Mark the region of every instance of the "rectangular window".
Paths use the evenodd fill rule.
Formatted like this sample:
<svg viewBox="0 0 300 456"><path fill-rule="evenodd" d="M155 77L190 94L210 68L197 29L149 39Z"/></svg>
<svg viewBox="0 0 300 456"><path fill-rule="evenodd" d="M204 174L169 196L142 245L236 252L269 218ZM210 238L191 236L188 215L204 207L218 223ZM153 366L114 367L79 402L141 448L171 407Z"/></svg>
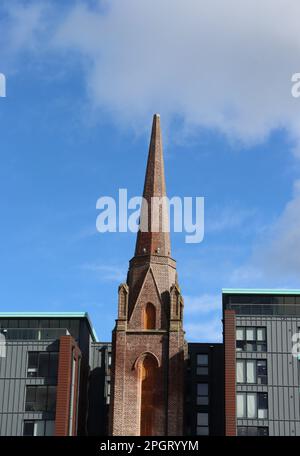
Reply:
<svg viewBox="0 0 300 456"><path fill-rule="evenodd" d="M107 381L106 386L106 404L110 404L110 398L111 386L110 381Z"/></svg>
<svg viewBox="0 0 300 456"><path fill-rule="evenodd" d="M34 436L34 421L24 421L23 428L23 436Z"/></svg>
<svg viewBox="0 0 300 456"><path fill-rule="evenodd" d="M261 360L246 360L238 359L236 365L236 379L237 383L258 384L263 385L267 385L267 361L263 359Z"/></svg>
<svg viewBox="0 0 300 456"><path fill-rule="evenodd" d="M268 397L267 393L237 393L237 418L241 418L256 419L254 418L263 419L268 419Z"/></svg>
<svg viewBox="0 0 300 456"><path fill-rule="evenodd" d="M208 413L197 413L197 435L209 435L209 434Z"/></svg>
<svg viewBox="0 0 300 456"><path fill-rule="evenodd" d="M236 327L236 350L238 351L259 352L263 352L267 351L266 336L266 328L262 327Z"/></svg>
<svg viewBox="0 0 300 456"><path fill-rule="evenodd" d="M238 392L237 397L237 418L242 418L246 417L246 395L244 394L239 394Z"/></svg>
<svg viewBox="0 0 300 456"><path fill-rule="evenodd" d="M256 382L256 360L247 360L246 363L246 371L247 373L246 378L246 382L251 384L255 384Z"/></svg>
<svg viewBox="0 0 300 456"><path fill-rule="evenodd" d="M259 393L257 394L258 398L258 418L261 419L267 419L268 417L268 397L267 393Z"/></svg>
<svg viewBox="0 0 300 456"><path fill-rule="evenodd" d="M23 426L23 436L54 436L54 432L55 422L54 420L25 420Z"/></svg>
<svg viewBox="0 0 300 456"><path fill-rule="evenodd" d="M267 360L257 360L257 383L262 385L266 385L268 381L267 378Z"/></svg>
<svg viewBox="0 0 300 456"><path fill-rule="evenodd" d="M256 418L257 412L256 393L248 393L247 396L247 418Z"/></svg>
<svg viewBox="0 0 300 456"><path fill-rule="evenodd" d="M208 384L206 383L198 383L197 386L197 405L208 405L209 401L208 392Z"/></svg>
<svg viewBox="0 0 300 456"><path fill-rule="evenodd" d="M245 383L245 361L243 360L237 360L236 367L236 374L237 378L236 379L237 383Z"/></svg>
<svg viewBox="0 0 300 456"><path fill-rule="evenodd" d="M54 412L56 407L56 386L34 385L36 386L27 386L26 390L25 411L32 412L41 412L45 411L50 412Z"/></svg>
<svg viewBox="0 0 300 456"><path fill-rule="evenodd" d="M208 354L197 354L197 375L208 375Z"/></svg>
<svg viewBox="0 0 300 456"><path fill-rule="evenodd" d="M50 378L56 379L58 372L58 352L28 352L27 377L33 378L37 377Z"/></svg>

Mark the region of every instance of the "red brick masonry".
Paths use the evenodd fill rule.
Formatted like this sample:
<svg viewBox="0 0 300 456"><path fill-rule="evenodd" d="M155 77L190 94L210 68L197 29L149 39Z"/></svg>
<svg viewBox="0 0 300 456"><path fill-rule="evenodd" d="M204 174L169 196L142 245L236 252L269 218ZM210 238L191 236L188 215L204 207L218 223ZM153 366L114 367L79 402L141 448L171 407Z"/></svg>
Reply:
<svg viewBox="0 0 300 456"><path fill-rule="evenodd" d="M224 332L225 354L225 436L236 436L236 333L235 312L232 310L224 310Z"/></svg>
<svg viewBox="0 0 300 456"><path fill-rule="evenodd" d="M55 432L55 436L61 436L76 435L77 431L76 427L77 417L78 389L79 370L81 353L74 339L71 336L67 335L60 338L59 353L58 378L56 402ZM72 429L69 433L70 407L72 376L72 371L73 355L75 358L75 366L74 399L73 410Z"/></svg>

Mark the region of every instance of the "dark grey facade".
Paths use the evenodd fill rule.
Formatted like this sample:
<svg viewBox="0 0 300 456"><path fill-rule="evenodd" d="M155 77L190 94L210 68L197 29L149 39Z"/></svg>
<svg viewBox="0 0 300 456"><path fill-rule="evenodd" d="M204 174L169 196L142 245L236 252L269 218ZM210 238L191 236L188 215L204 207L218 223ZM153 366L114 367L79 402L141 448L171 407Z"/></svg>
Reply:
<svg viewBox="0 0 300 456"><path fill-rule="evenodd" d="M6 347L6 357L0 358L0 395L1 399L0 416L0 436L6 436L23 435L25 426L34 420L39 426L39 434L42 434L41 425L46 428L43 432L43 435L54 435L55 408L55 397L57 381L57 367L52 376L41 378L27 377L30 375L28 365L28 354L33 352L57 354L58 350L57 342L41 341L37 342L31 341L26 342L17 340L8 340ZM26 391L30 390L29 386L37 386L47 385L47 390L42 391L49 395L49 390L52 398L47 398L47 403L44 411L35 412L30 410L34 408L26 400Z"/></svg>
<svg viewBox="0 0 300 456"><path fill-rule="evenodd" d="M300 436L300 364L299 357L295 351L295 344L300 328L300 291L248 290L223 290L223 309L233 310L235 314L236 360L236 419L237 435Z"/></svg>
<svg viewBox="0 0 300 456"><path fill-rule="evenodd" d="M0 436L33 435L54 435L57 404L56 399L58 380L58 373L59 341L62 336L70 335L74 338L82 353L79 384L80 388L76 406L79 414L77 434L86 434L87 396L87 384L89 372L89 357L91 344L96 342L96 337L87 315L83 313L53 314L21 314L1 313L0 319Z"/></svg>
<svg viewBox="0 0 300 456"><path fill-rule="evenodd" d="M88 391L88 404L87 431L88 435L103 436L108 434L108 419L110 400L110 383L111 379L110 375L111 359L111 343L92 342L91 346L90 355L90 369Z"/></svg>
<svg viewBox="0 0 300 456"><path fill-rule="evenodd" d="M185 422L185 435L204 435L219 436L224 435L224 359L223 344L188 343L188 362L186 372L185 411L184 424Z"/></svg>

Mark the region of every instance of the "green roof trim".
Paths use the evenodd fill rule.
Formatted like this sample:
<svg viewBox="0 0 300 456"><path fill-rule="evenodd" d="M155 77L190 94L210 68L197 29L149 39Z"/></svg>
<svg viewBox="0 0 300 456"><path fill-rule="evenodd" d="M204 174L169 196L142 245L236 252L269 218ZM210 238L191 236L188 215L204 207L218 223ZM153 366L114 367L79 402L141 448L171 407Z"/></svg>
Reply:
<svg viewBox="0 0 300 456"><path fill-rule="evenodd" d="M0 318L58 318L84 318L87 320L90 331L94 342L98 342L99 341L95 330L92 325L88 312L0 312Z"/></svg>
<svg viewBox="0 0 300 456"><path fill-rule="evenodd" d="M300 295L300 289L237 289L223 288L222 290L222 294L257 294L257 295L261 294L280 295Z"/></svg>

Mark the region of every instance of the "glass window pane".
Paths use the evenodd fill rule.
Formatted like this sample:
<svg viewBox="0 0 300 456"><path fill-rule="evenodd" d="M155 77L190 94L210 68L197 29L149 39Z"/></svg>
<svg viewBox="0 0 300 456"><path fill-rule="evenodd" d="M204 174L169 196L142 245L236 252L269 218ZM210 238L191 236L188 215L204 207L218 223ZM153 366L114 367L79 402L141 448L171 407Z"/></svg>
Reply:
<svg viewBox="0 0 300 456"><path fill-rule="evenodd" d="M246 347L246 351L247 351L251 352L256 351L256 342L250 341L248 343L247 341Z"/></svg>
<svg viewBox="0 0 300 456"><path fill-rule="evenodd" d="M258 409L258 418L261 419L267 419L268 417L268 410L264 409Z"/></svg>
<svg viewBox="0 0 300 456"><path fill-rule="evenodd" d="M197 413L197 425L200 426L208 426L208 413Z"/></svg>
<svg viewBox="0 0 300 456"><path fill-rule="evenodd" d="M197 375L208 375L208 367L197 367Z"/></svg>
<svg viewBox="0 0 300 456"><path fill-rule="evenodd" d="M197 435L203 435L201 436L209 435L209 430L208 426L198 426L197 429Z"/></svg>
<svg viewBox="0 0 300 456"><path fill-rule="evenodd" d="M26 389L26 402L34 402L35 400L36 387L34 386L27 386Z"/></svg>
<svg viewBox="0 0 300 456"><path fill-rule="evenodd" d="M44 436L45 434L45 422L41 420L35 422L35 436Z"/></svg>
<svg viewBox="0 0 300 456"><path fill-rule="evenodd" d="M197 365L202 365L207 366L208 364L208 355L206 354L198 354L197 357Z"/></svg>
<svg viewBox="0 0 300 456"><path fill-rule="evenodd" d="M247 364L246 362L247 368L247 383L256 383L256 361L254 360L247 360Z"/></svg>
<svg viewBox="0 0 300 456"><path fill-rule="evenodd" d="M245 382L244 367L244 362L245 361L239 360L237 362L237 373L236 371L237 377L237 383L243 383Z"/></svg>
<svg viewBox="0 0 300 456"><path fill-rule="evenodd" d="M48 399L47 410L50 411L55 411L56 403L56 386L49 386L48 389Z"/></svg>
<svg viewBox="0 0 300 456"><path fill-rule="evenodd" d="M28 352L28 368L36 368L38 365L38 352Z"/></svg>
<svg viewBox="0 0 300 456"><path fill-rule="evenodd" d="M54 378L56 378L58 374L58 353L54 352L49 354L50 358L49 359L49 377Z"/></svg>
<svg viewBox="0 0 300 456"><path fill-rule="evenodd" d="M49 359L49 354L47 353L41 353L43 352L39 353L39 367L38 376L41 377L48 377Z"/></svg>
<svg viewBox="0 0 300 456"><path fill-rule="evenodd" d="M24 421L23 430L23 436L33 436L34 434L34 421Z"/></svg>
<svg viewBox="0 0 300 456"><path fill-rule="evenodd" d="M249 341L254 341L255 339L255 329L253 328L247 328L246 331L246 340Z"/></svg>
<svg viewBox="0 0 300 456"><path fill-rule="evenodd" d="M258 374L266 374L267 372L267 361L265 360L257 360L257 366Z"/></svg>
<svg viewBox="0 0 300 456"><path fill-rule="evenodd" d="M247 427L242 426L238 426L237 429L237 435L240 436L246 436L247 434Z"/></svg>
<svg viewBox="0 0 300 456"><path fill-rule="evenodd" d="M237 416L238 418L242 418L245 417L246 405L246 403L245 394L237 394Z"/></svg>
<svg viewBox="0 0 300 456"><path fill-rule="evenodd" d="M266 329L264 328L257 328L257 340L260 341L265 341L266 339Z"/></svg>
<svg viewBox="0 0 300 456"><path fill-rule="evenodd" d="M257 431L257 427L251 426L249 427L248 428L248 436L256 436L258 435Z"/></svg>
<svg viewBox="0 0 300 456"><path fill-rule="evenodd" d="M208 393L208 384L203 383L203 384L201 383L199 384L197 384L197 394L200 395L204 396L206 395L207 397Z"/></svg>
<svg viewBox="0 0 300 456"><path fill-rule="evenodd" d="M54 436L54 432L55 422L54 420L47 420L45 423L45 436Z"/></svg>
<svg viewBox="0 0 300 456"><path fill-rule="evenodd" d="M208 396L198 396L197 399L197 405L207 405L209 404L209 400Z"/></svg>
<svg viewBox="0 0 300 456"><path fill-rule="evenodd" d="M245 340L244 333L244 328L237 328L236 331L236 340L243 341L241 340Z"/></svg>
<svg viewBox="0 0 300 456"><path fill-rule="evenodd" d="M268 436L269 432L268 433L268 428L266 427L258 427L258 434L256 435L263 436Z"/></svg>
<svg viewBox="0 0 300 456"><path fill-rule="evenodd" d="M257 414L256 394L257 393L248 393L247 396L247 417L250 418L255 418Z"/></svg>
<svg viewBox="0 0 300 456"><path fill-rule="evenodd" d="M243 341L236 341L236 351L243 351L245 348L245 342Z"/></svg>
<svg viewBox="0 0 300 456"><path fill-rule="evenodd" d="M36 392L36 401L35 410L38 411L44 411L46 410L47 398L47 387L45 386L38 386Z"/></svg>
<svg viewBox="0 0 300 456"><path fill-rule="evenodd" d="M267 350L267 346L265 342L258 342L257 345L257 351L260 352L266 352Z"/></svg>
<svg viewBox="0 0 300 456"><path fill-rule="evenodd" d="M268 407L268 397L267 393L259 393L258 396L258 408L261 409L267 409Z"/></svg>

